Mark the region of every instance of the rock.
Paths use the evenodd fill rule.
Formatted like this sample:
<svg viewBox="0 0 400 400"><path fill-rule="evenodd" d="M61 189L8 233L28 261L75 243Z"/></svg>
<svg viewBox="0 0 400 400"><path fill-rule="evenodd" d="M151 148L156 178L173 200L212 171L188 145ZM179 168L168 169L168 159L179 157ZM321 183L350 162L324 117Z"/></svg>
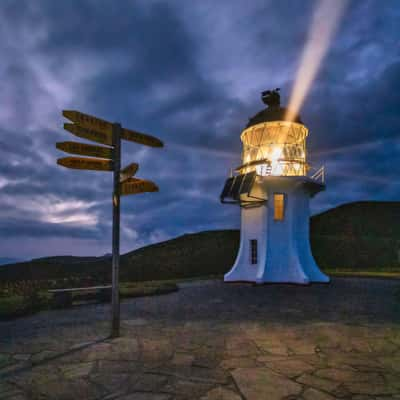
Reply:
<svg viewBox="0 0 400 400"><path fill-rule="evenodd" d="M129 327L143 326L148 324L149 322L146 320L142 318L135 318L137 319L132 319L124 320L123 319L122 324L126 325Z"/></svg>
<svg viewBox="0 0 400 400"><path fill-rule="evenodd" d="M6 400L29 400L29 398L25 395L23 393L19 393L17 394L10 396L12 397L7 397Z"/></svg>
<svg viewBox="0 0 400 400"><path fill-rule="evenodd" d="M167 394L147 393L134 392L121 397L118 397L118 400L170 400L171 396Z"/></svg>
<svg viewBox="0 0 400 400"><path fill-rule="evenodd" d="M395 388L390 385L386 384L371 382L348 382L344 385L351 393L356 394L362 394L374 396L379 395L386 395L399 393L399 389Z"/></svg>
<svg viewBox="0 0 400 400"><path fill-rule="evenodd" d="M228 339L226 343L226 354L232 357L250 356L259 354L259 351L257 347L253 342L248 340L244 338L233 337Z"/></svg>
<svg viewBox="0 0 400 400"><path fill-rule="evenodd" d="M386 373L385 371L384 375L384 379L388 388L390 388L393 392L394 393L398 393L400 396L400 380L398 374Z"/></svg>
<svg viewBox="0 0 400 400"><path fill-rule="evenodd" d="M107 394L100 387L89 382L83 379L71 380L59 380L48 381L45 385L39 384L32 386L31 390L32 394L32 398L40 398L38 399L47 398L61 400L77 399L94 400Z"/></svg>
<svg viewBox="0 0 400 400"><path fill-rule="evenodd" d="M390 354L390 355L395 352L398 348L399 347L392 342L386 339L382 338L375 338L369 342L370 346L372 349L372 351L377 353L384 354Z"/></svg>
<svg viewBox="0 0 400 400"><path fill-rule="evenodd" d="M209 391L214 385L211 383L201 382L197 382L189 380L175 379L169 384L163 387L163 392L171 393L175 395L182 396L189 399L196 398L203 395Z"/></svg>
<svg viewBox="0 0 400 400"><path fill-rule="evenodd" d="M172 376L179 379L186 380L190 380L198 382L202 382L216 384L226 384L230 376L228 372L221 369L212 369L200 367L193 366L175 365L165 365L165 366L152 369L151 372L156 373L160 373L166 375Z"/></svg>
<svg viewBox="0 0 400 400"><path fill-rule="evenodd" d="M267 341L257 341L257 344L262 351L275 355L287 356L289 355L289 351L288 347L284 344L283 343L279 344L272 344L271 342Z"/></svg>
<svg viewBox="0 0 400 400"><path fill-rule="evenodd" d="M19 361L26 361L30 359L31 357L31 355L29 354L16 354L12 357L16 360Z"/></svg>
<svg viewBox="0 0 400 400"><path fill-rule="evenodd" d="M316 344L307 341L301 340L288 340L286 343L287 346L294 354L299 355L305 355L314 354L316 349Z"/></svg>
<svg viewBox="0 0 400 400"><path fill-rule="evenodd" d="M92 341L84 341L86 342L82 342L74 344L69 348L72 350L76 350L83 349L91 345L95 345L96 344Z"/></svg>
<svg viewBox="0 0 400 400"><path fill-rule="evenodd" d="M296 379L297 382L304 384L308 386L332 393L340 384L339 382L332 381L327 379L321 378L320 377L308 374L305 374Z"/></svg>
<svg viewBox="0 0 400 400"><path fill-rule="evenodd" d="M257 400L262 399L275 400L280 400L284 397L289 396L296 396L301 392L302 386L272 371L265 368L240 368L233 371L232 375L240 391L247 400Z"/></svg>
<svg viewBox="0 0 400 400"><path fill-rule="evenodd" d="M135 382L137 376L133 374L127 373L113 373L109 371L105 373L92 374L90 377L90 381L105 388L108 392L113 393L117 392L121 394L128 393L131 382Z"/></svg>
<svg viewBox="0 0 400 400"><path fill-rule="evenodd" d="M142 339L142 349L141 360L145 362L155 362L164 361L172 357L173 352L172 347L169 341L165 339Z"/></svg>
<svg viewBox="0 0 400 400"><path fill-rule="evenodd" d="M299 360L294 360L288 359L286 360L278 361L267 363L266 367L270 368L278 372L291 378L293 378L307 372L311 372L314 368L308 364L303 361Z"/></svg>
<svg viewBox="0 0 400 400"><path fill-rule="evenodd" d="M220 364L220 367L224 369L228 369L245 368L258 367L259 363L253 359L248 357L238 357L234 358L231 358L223 360Z"/></svg>
<svg viewBox="0 0 400 400"><path fill-rule="evenodd" d="M336 368L342 369L343 366L350 366L360 370L377 370L382 369L382 365L375 359L369 354L351 353L346 353L334 351L330 351L325 353L325 361L327 365Z"/></svg>
<svg viewBox="0 0 400 400"><path fill-rule="evenodd" d="M378 361L383 365L388 368L390 368L394 371L400 373L400 355L396 354L398 355L394 355L382 357L378 358Z"/></svg>
<svg viewBox="0 0 400 400"><path fill-rule="evenodd" d="M241 400L241 397L236 393L231 390L226 389L221 387L217 387L208 392L205 396L201 397L200 400Z"/></svg>
<svg viewBox="0 0 400 400"><path fill-rule="evenodd" d="M147 374L142 374L138 375L131 387L134 391L153 392L161 391L159 390L168 382L168 377L163 375L157 374L145 373Z"/></svg>
<svg viewBox="0 0 400 400"><path fill-rule="evenodd" d="M353 351L363 353L370 353L372 350L367 338L361 338L357 337L355 338L351 338L350 340L350 344L352 348Z"/></svg>
<svg viewBox="0 0 400 400"><path fill-rule="evenodd" d="M186 353L175 353L173 358L171 362L174 364L179 365L192 365L194 360L194 356L190 354Z"/></svg>
<svg viewBox="0 0 400 400"><path fill-rule="evenodd" d="M44 350L31 356L31 362L34 364L36 364L52 358L58 354L54 351Z"/></svg>
<svg viewBox="0 0 400 400"><path fill-rule="evenodd" d="M134 373L138 371L143 365L138 361L117 361L119 360L111 361L105 360L101 360L97 362L97 369L98 373L103 374L110 373L108 374L117 373L123 373L121 374L130 373Z"/></svg>
<svg viewBox="0 0 400 400"><path fill-rule="evenodd" d="M16 387L15 386L4 382L0 382L0 393L5 399L14 398L21 395L21 390Z"/></svg>
<svg viewBox="0 0 400 400"><path fill-rule="evenodd" d="M320 391L313 388L309 388L304 391L303 396L304 400L333 400L336 398L326 393Z"/></svg>
<svg viewBox="0 0 400 400"><path fill-rule="evenodd" d="M120 337L112 340L111 345L111 349L110 349L106 359L112 360L113 359L128 360L126 361L133 360L138 360L140 355L139 343L137 339L128 337ZM158 349L154 349L155 351Z"/></svg>
<svg viewBox="0 0 400 400"><path fill-rule="evenodd" d="M379 374L372 372L362 372L354 370L346 369L327 368L319 370L314 374L322 378L323 378L339 382L350 382L348 381L356 382L360 382L371 381L377 383L383 383L383 378Z"/></svg>
<svg viewBox="0 0 400 400"><path fill-rule="evenodd" d="M94 365L94 362L87 362L83 363L79 363L61 367L61 371L66 379L74 379L88 376L92 370Z"/></svg>

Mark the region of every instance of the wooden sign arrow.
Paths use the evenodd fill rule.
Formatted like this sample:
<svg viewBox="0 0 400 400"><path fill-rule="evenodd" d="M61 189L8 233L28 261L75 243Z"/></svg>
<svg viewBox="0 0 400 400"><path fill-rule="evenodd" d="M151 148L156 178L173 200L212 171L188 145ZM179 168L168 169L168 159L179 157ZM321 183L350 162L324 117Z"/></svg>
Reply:
<svg viewBox="0 0 400 400"><path fill-rule="evenodd" d="M88 158L72 157L64 157L66 158L61 158L57 160L57 164L68 168L75 169L87 170L108 171L113 171L113 163L112 161Z"/></svg>
<svg viewBox="0 0 400 400"><path fill-rule="evenodd" d="M120 184L120 191L121 195L137 194L147 192L155 192L159 191L158 187L157 186L154 182L141 179L133 178L129 178L128 180Z"/></svg>
<svg viewBox="0 0 400 400"><path fill-rule="evenodd" d="M123 182L135 175L139 167L140 166L136 163L132 163L120 171L120 182Z"/></svg>
<svg viewBox="0 0 400 400"><path fill-rule="evenodd" d="M109 133L100 132L92 129L86 128L76 124L68 123L64 123L64 129L70 132L76 136L89 140L108 145L112 146L112 135Z"/></svg>
<svg viewBox="0 0 400 400"><path fill-rule="evenodd" d="M85 155L87 156L103 158L108 159L112 159L113 155L113 151L111 148L98 146L87 144L68 141L66 142L60 142L56 143L56 148L65 152L73 154Z"/></svg>
<svg viewBox="0 0 400 400"><path fill-rule="evenodd" d="M74 122L84 128L110 135L111 139L112 132L112 128L113 124L105 120L73 110L63 110L63 116ZM153 136L136 131L125 129L123 128L121 132L121 138L130 141L136 142L145 145L153 147L163 147L163 143L157 138Z"/></svg>
<svg viewBox="0 0 400 400"><path fill-rule="evenodd" d="M153 136L136 131L130 130L123 128L121 132L121 139L123 139L141 144L153 147L163 147L163 142L161 141L157 138Z"/></svg>

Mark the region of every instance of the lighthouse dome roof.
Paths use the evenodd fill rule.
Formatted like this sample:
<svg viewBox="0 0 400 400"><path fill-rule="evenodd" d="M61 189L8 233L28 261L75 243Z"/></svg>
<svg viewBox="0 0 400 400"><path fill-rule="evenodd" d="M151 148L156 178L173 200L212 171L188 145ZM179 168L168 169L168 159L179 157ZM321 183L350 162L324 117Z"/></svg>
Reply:
<svg viewBox="0 0 400 400"><path fill-rule="evenodd" d="M288 109L280 106L280 99L279 88L273 90L269 90L262 92L261 96L262 100L268 107L259 112L249 119L249 121L245 128L247 128L260 123L267 122L279 121L283 121L287 120L287 113ZM295 117L291 116L291 121L296 122L302 124L299 114L294 116Z"/></svg>
<svg viewBox="0 0 400 400"><path fill-rule="evenodd" d="M285 121L287 118L287 108L281 107L273 107L275 106L266 108L259 112L249 119L249 121L246 126L246 128L250 127L257 124L265 122L280 121ZM295 122L303 124L299 115L295 115L297 116L291 122Z"/></svg>

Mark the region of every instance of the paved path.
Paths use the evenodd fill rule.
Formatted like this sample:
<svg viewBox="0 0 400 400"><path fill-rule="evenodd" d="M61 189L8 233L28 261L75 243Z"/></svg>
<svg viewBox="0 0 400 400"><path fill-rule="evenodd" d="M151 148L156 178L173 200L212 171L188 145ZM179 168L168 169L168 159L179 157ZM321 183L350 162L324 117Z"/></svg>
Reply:
<svg viewBox="0 0 400 400"><path fill-rule="evenodd" d="M114 340L107 339L109 328L109 305L95 305L42 313L13 321L0 323L0 400L40 399L99 399L142 400L192 399L215 400L251 400L298 399L309 400L341 398L358 400L375 399L400 399L400 310L396 300L400 299L400 281L334 278L332 284L303 287L286 285L258 286L209 282L182 285L180 291L168 295L128 300L122 304L122 337Z"/></svg>

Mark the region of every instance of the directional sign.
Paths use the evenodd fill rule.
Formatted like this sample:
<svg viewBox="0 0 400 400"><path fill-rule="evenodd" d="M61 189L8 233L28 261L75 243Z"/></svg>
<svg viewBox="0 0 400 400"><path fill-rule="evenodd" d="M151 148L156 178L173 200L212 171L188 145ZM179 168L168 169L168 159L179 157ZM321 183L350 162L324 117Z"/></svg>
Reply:
<svg viewBox="0 0 400 400"><path fill-rule="evenodd" d="M123 139L134 142L153 147L163 147L163 142L161 141L157 138L146 134L131 130L126 129L122 129L121 135L121 139Z"/></svg>
<svg viewBox="0 0 400 400"><path fill-rule="evenodd" d="M125 195L142 193L147 192L156 192L159 190L157 186L154 182L135 178L129 178L129 179L120 185L120 191L121 195Z"/></svg>
<svg viewBox="0 0 400 400"><path fill-rule="evenodd" d="M78 125L84 128L94 131L100 132L112 136L112 128L113 124L105 120L73 110L64 110L62 113L64 117L65 117L74 122ZM126 129L122 129L121 134L121 138L126 140L135 142L149 146L154 147L163 147L163 143L157 138L153 136L135 131ZM103 142L107 144L109 143Z"/></svg>
<svg viewBox="0 0 400 400"><path fill-rule="evenodd" d="M140 166L136 163L132 163L120 171L120 182L123 182L132 177L137 171L139 167Z"/></svg>
<svg viewBox="0 0 400 400"><path fill-rule="evenodd" d="M163 143L155 137L135 131L122 128L120 123L111 123L102 119L71 110L65 110L61 113L72 122L64 124L64 129L79 137L106 145L111 147L98 146L73 142L60 142L55 144L57 148L68 153L88 156L93 158L73 157L65 157L57 160L57 164L69 168L82 170L113 171L112 208L112 269L111 274L112 284L111 307L111 338L120 336L120 309L119 286L120 251L120 196L148 192L155 192L159 190L156 184L150 181L133 177L140 166L136 163L131 163L121 171L121 139L135 142L154 147L163 147Z"/></svg>
<svg viewBox="0 0 400 400"><path fill-rule="evenodd" d="M64 129L70 132L76 136L89 140L108 145L112 145L112 135L108 133L100 132L92 129L84 128L82 126L70 123L64 123Z"/></svg>
<svg viewBox="0 0 400 400"><path fill-rule="evenodd" d="M60 142L56 143L56 148L65 152L69 153L89 156L110 159L112 159L113 154L113 150L111 148L98 146L87 144L68 141L66 142Z"/></svg>
<svg viewBox="0 0 400 400"><path fill-rule="evenodd" d="M65 158L61 158L57 160L57 164L68 168L77 169L89 170L108 171L113 171L113 165L112 161L96 159L94 158L67 157Z"/></svg>

